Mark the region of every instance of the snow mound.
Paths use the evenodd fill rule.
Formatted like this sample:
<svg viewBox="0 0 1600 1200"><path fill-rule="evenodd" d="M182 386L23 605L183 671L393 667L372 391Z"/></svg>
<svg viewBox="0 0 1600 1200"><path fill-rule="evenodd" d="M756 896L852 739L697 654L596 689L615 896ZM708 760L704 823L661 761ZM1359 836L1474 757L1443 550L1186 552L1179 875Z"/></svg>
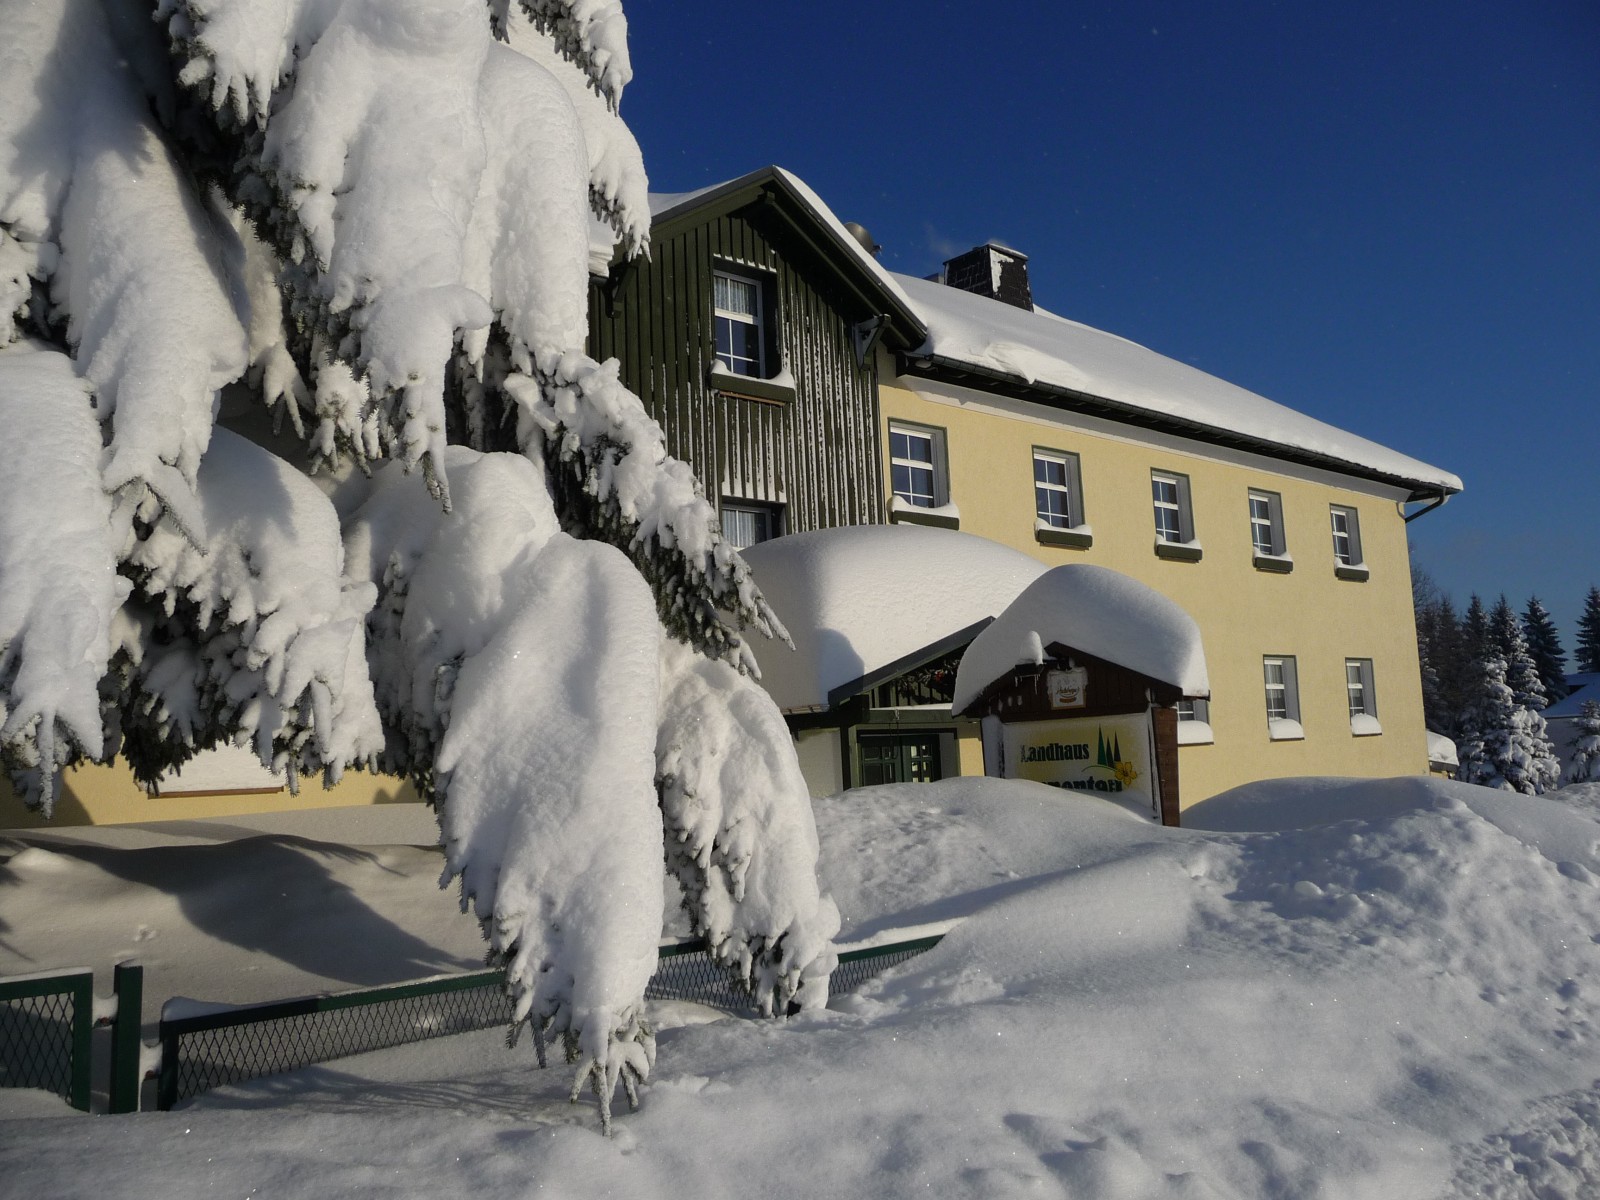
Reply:
<svg viewBox="0 0 1600 1200"><path fill-rule="evenodd" d="M839 905L848 938L854 943L883 932L965 917L1032 884L1032 880L1125 853L1130 845L1153 843L1162 835L1144 818L1094 795L1070 794L1030 781L963 778L916 785L889 785L854 789L812 801L822 841L822 867L826 886Z"/></svg>
<svg viewBox="0 0 1600 1200"><path fill-rule="evenodd" d="M114 1156L90 1122L43 1117L34 1097L0 1097L0 1112L29 1122L0 1125L0 1170L18 1195L183 1193L200 1159L218 1189L292 1191L303 1178L336 1195L369 1193L375 1170L400 1171L415 1194L524 1195L531 1176L560 1194L586 1194L598 1177L627 1195L735 1195L764 1174L804 1175L808 1194L893 1197L1081 1195L1120 1200L1326 1196L1588 1200L1595 1190L1600 1092L1599 820L1591 807L1435 781L1330 781L1262 783L1261 806L1301 812L1300 826L1246 834L1156 827L1097 799L1016 781L969 779L868 789L816 803L825 875L855 929L904 928L938 912L964 919L935 947L824 1010L781 1023L728 1020L669 1024L644 1108L607 1144L572 1119L563 1082L530 1075L494 1031L441 1039L205 1094L174 1119L122 1126ZM0 879L13 878L0 966L29 966L66 933L96 968L133 950L159 963L149 1011L173 991L228 1001L199 977L287 996L268 974L309 956L338 971L385 968L436 913L421 902L425 850L349 853L259 840L131 854L77 848L0 862ZM1360 818L1319 821L1320 806ZM341 916L327 920L329 882Z"/></svg>
<svg viewBox="0 0 1600 1200"><path fill-rule="evenodd" d="M915 526L871 525L795 534L749 547L743 554L760 588L794 639L794 654L772 643L756 648L764 683L781 710L790 711L825 708L833 691L999 613L1047 568L1021 552L970 534Z"/></svg>
<svg viewBox="0 0 1600 1200"><path fill-rule="evenodd" d="M1342 821L1384 818L1434 806L1456 784L1422 777L1403 777L1381 780L1328 777L1307 777L1253 782L1222 792L1183 810L1183 827L1220 832L1270 832L1313 827Z"/></svg>
<svg viewBox="0 0 1600 1200"><path fill-rule="evenodd" d="M1180 688L1186 696L1208 697L1209 685L1199 627L1173 600L1119 572L1091 564L1070 564L1052 568L1032 582L973 642L960 662L951 710L960 713L989 685L1023 662L1041 662L1043 648L1059 643Z"/></svg>

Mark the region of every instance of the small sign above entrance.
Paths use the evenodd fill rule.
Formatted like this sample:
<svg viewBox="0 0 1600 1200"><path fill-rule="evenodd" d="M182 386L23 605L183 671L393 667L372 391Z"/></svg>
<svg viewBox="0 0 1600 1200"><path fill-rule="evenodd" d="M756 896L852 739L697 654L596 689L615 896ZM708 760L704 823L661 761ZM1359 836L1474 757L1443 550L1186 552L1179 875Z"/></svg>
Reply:
<svg viewBox="0 0 1600 1200"><path fill-rule="evenodd" d="M1087 701L1088 672L1083 666L1069 669L1048 671L1047 679L1050 707L1055 710L1085 708Z"/></svg>

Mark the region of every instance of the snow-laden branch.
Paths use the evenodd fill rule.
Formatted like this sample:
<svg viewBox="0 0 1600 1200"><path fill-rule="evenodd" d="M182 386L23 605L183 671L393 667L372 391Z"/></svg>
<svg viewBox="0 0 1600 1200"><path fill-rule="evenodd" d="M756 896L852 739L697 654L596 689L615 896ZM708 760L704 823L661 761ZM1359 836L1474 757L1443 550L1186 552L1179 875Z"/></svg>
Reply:
<svg viewBox="0 0 1600 1200"><path fill-rule="evenodd" d="M338 516L321 490L280 458L226 430L218 429L200 471L200 501L208 539L199 547L159 525L128 556L126 566L144 603L143 617L164 630L132 665L142 699L126 719L124 752L140 777L147 781L221 739L251 745L263 763L286 775L292 788L300 775L319 771L332 784L347 766L367 764L381 751L382 736L366 666L364 620L376 593L370 584L345 580Z"/></svg>
<svg viewBox="0 0 1600 1200"><path fill-rule="evenodd" d="M711 661L670 636L662 636L661 720L656 751L668 866L679 880L694 931L706 938L711 955L749 989L764 1013L785 1012L792 1002L805 1009L826 1004L829 977L837 959L830 945L841 919L832 900L818 893L818 840L809 795L777 707L765 690L723 663Z"/></svg>
<svg viewBox="0 0 1600 1200"><path fill-rule="evenodd" d="M193 492L196 472L210 436L213 395L244 368L245 340L225 266L213 235L213 217L199 201L153 117L135 65L148 58L130 50L97 0L43 0L8 9L0 51L0 226L10 246L0 258L23 265L48 287L54 314L28 313L35 326L63 327L78 370L94 387L98 415L111 429L104 481L118 496L117 517L124 525L152 495L188 537L203 538ZM15 283L5 287L12 317L20 297Z"/></svg>
<svg viewBox="0 0 1600 1200"><path fill-rule="evenodd" d="M116 573L116 554L110 531L110 502L100 478L101 439L87 384L77 376L67 355L26 341L0 352L0 565L0 761L26 804L52 812L56 771L85 757L99 758L104 751L98 682L107 672L112 651L110 625L128 587Z"/></svg>
<svg viewBox="0 0 1600 1200"><path fill-rule="evenodd" d="M616 360L600 364L577 353L564 356L544 382L512 374L504 387L522 404L535 432L534 447L549 462L559 510L566 529L627 549L655 591L660 618L672 635L752 675L760 676L754 657L738 630L750 626L765 636L787 639L787 632L758 589L744 561L722 537L715 512L688 466L666 454L663 431L619 380ZM732 613L734 626L722 614Z"/></svg>
<svg viewBox="0 0 1600 1200"><path fill-rule="evenodd" d="M526 457L449 450L457 502L451 513L418 505L418 494L393 466L379 473L377 488L349 527L350 564L382 585L372 625L373 651L392 764L407 771L438 809L447 858L444 882L459 877L463 902L481 921L515 998L515 1021L531 1023L539 1042L560 1033L580 1066L575 1087L592 1079L606 1121L615 1084L623 1081L631 1097L654 1057L654 1041L643 1019L643 991L652 973L662 921L663 845L653 782L657 703L657 629L650 594L624 556L607 546L577 541L559 531L542 476Z"/></svg>
<svg viewBox="0 0 1600 1200"><path fill-rule="evenodd" d="M545 68L564 87L581 125L589 162L589 200L595 214L609 225L621 240L625 256L631 258L645 251L649 237L648 187L642 156L636 140L611 105L597 95L588 77L525 21L511 23L511 46Z"/></svg>
<svg viewBox="0 0 1600 1200"><path fill-rule="evenodd" d="M449 862L538 1038L560 1034L607 1117L617 1082L632 1095L654 1056L641 1001L662 923L665 843L718 958L776 1011L823 997L837 915L816 890L816 840L787 729L754 683L746 630L786 637L738 554L721 539L713 504L616 371L584 354L593 216L607 219L627 254L645 251L649 221L640 151L614 109L629 74L624 20L617 0L405 0L156 0L154 11L120 0L33 0L0 10L0 663L0 758L25 800L49 807L59 767L120 752L145 782L227 739L289 778L371 763L407 775L438 808ZM328 478L326 492L285 457L284 425Z"/></svg>
<svg viewBox="0 0 1600 1200"><path fill-rule="evenodd" d="M627 22L619 0L517 0L521 8L538 31L547 38L564 57L582 71L591 86L615 110L623 90L633 76L627 41ZM501 25L505 25L507 0L489 0Z"/></svg>

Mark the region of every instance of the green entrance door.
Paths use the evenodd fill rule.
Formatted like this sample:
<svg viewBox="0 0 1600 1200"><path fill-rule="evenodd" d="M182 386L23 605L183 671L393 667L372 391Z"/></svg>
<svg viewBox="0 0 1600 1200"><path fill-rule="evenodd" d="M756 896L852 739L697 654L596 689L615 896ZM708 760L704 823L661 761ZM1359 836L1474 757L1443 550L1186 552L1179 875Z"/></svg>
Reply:
<svg viewBox="0 0 1600 1200"><path fill-rule="evenodd" d="M858 736L858 751L862 786L906 782L931 782L941 778L938 732L910 734L862 734Z"/></svg>

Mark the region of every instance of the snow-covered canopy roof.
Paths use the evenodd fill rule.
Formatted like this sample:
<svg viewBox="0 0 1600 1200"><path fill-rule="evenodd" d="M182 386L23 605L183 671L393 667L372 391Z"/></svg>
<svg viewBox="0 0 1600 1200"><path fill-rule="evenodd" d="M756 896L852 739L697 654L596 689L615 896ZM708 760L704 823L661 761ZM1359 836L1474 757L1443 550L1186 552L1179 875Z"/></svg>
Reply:
<svg viewBox="0 0 1600 1200"><path fill-rule="evenodd" d="M1400 485L1426 495L1459 492L1463 485L1458 476L1327 424L1120 337L1041 311L1030 311L930 281L897 274L896 280L929 330L927 342L912 356L926 361L929 375L955 376L977 388L1007 383L1031 387L1048 403L1048 393L1069 393L1106 402L1104 415L1162 427L1197 438L1282 455L1285 450L1300 461Z"/></svg>
<svg viewBox="0 0 1600 1200"><path fill-rule="evenodd" d="M765 686L781 709L790 712L823 709L835 702L829 697L907 658L930 652L952 637L999 614L1047 568L1023 553L989 540L956 531L901 525L870 525L799 533L755 545L742 552L756 581L792 635L796 650L761 639L755 647Z"/></svg>
<svg viewBox="0 0 1600 1200"><path fill-rule="evenodd" d="M1122 573L1088 563L1054 567L1038 577L973 641L960 662L952 705L955 714L964 711L988 685L1006 676L1020 663L1040 663L1045 648L1058 643L1179 688L1186 697L1209 697L1209 685L1199 628L1193 618L1172 600Z"/></svg>
<svg viewBox="0 0 1600 1200"><path fill-rule="evenodd" d="M1428 754L1430 765L1437 767L1454 767L1459 765L1458 753L1454 741L1446 736L1432 731L1427 731L1426 736Z"/></svg>
<svg viewBox="0 0 1600 1200"><path fill-rule="evenodd" d="M906 348L916 345L928 332L895 276L883 268L850 232L819 196L794 174L776 165L763 167L738 178L685 193L652 193L649 197L653 231L678 218L719 204L748 202L764 191L784 202L793 211L806 217L805 237L836 262L846 264L855 281L872 298L871 312L888 312L892 329Z"/></svg>

